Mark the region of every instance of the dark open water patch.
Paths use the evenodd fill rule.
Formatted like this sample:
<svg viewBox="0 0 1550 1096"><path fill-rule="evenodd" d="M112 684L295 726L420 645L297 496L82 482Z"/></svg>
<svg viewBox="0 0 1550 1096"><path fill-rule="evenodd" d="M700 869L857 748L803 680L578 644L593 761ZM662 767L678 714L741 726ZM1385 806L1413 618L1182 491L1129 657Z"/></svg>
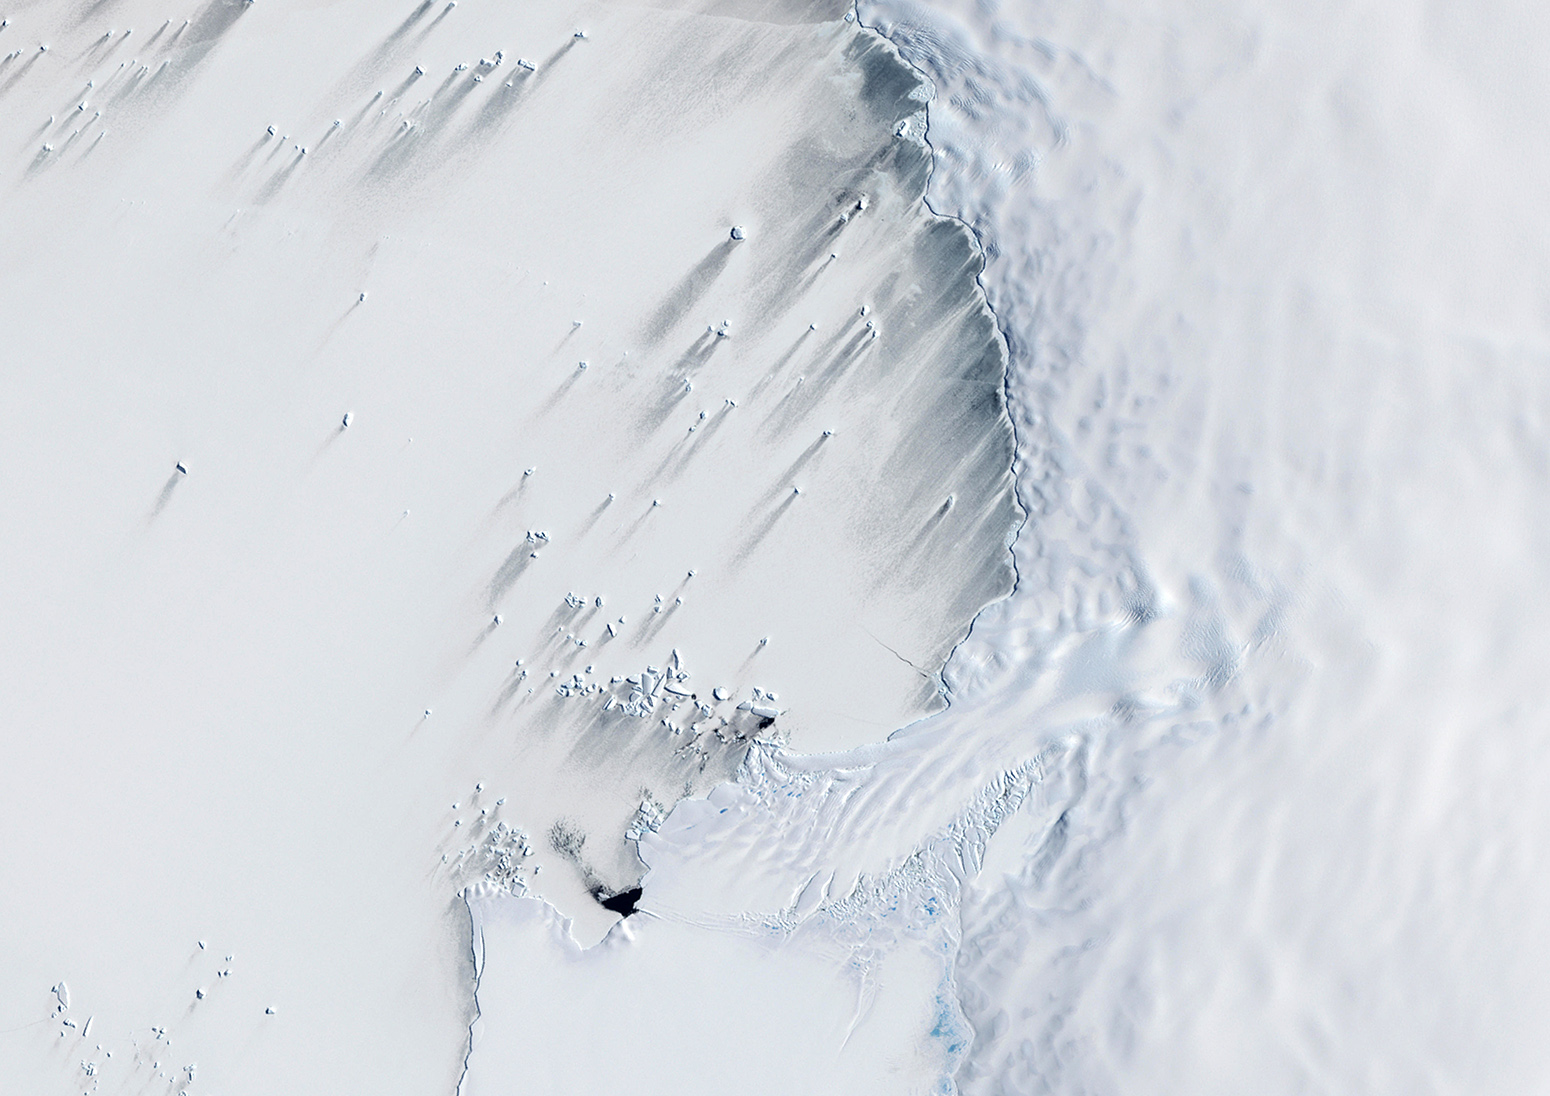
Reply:
<svg viewBox="0 0 1550 1096"><path fill-rule="evenodd" d="M627 917L636 912L637 905L642 896L642 888L636 887L606 897L603 891L595 894L600 904L608 910L619 913L623 917Z"/></svg>

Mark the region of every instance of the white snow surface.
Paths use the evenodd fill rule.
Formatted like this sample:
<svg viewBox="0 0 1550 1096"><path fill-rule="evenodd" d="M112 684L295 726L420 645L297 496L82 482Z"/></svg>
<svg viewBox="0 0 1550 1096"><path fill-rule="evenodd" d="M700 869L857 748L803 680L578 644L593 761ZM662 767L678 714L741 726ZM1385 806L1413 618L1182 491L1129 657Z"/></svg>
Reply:
<svg viewBox="0 0 1550 1096"><path fill-rule="evenodd" d="M1550 40L1544 9L1522 4L1100 4L864 4L862 12L933 78L934 206L972 222L993 254L985 285L1012 344L1024 498L1034 514L1018 547L1025 606L998 608L993 618L1051 622L1062 671L1116 706L1077 740L1081 793L1001 836L965 902L955 980L977 1038L956 1079L962 1092L1527 1092L1550 1084L1550 951L1544 938L1550 770L1546 703L1547 325L1547 76L1532 60ZM1160 618L1143 626L1117 621L1100 607L1105 587L1125 577L1152 594ZM1149 667L1126 653L1158 630L1170 658ZM1004 665L1010 650L982 625L986 663Z"/></svg>
<svg viewBox="0 0 1550 1096"><path fill-rule="evenodd" d="M20 7L0 33L28 46L1 61L5 265L0 270L7 375L0 506L10 517L0 556L8 856L4 874L0 1073L27 1085L130 1091L179 1083L206 1090L453 1091L463 1079L475 1002L467 884L543 896L592 944L620 918L598 900L635 885L644 869L631 839L679 800L731 778L751 740L843 749L942 708L940 666L979 610L1011 589L1012 431L1003 400L1005 348L974 277L983 265L968 229L925 208L924 85L883 39L830 10L672 7L201 0L175 19L147 0Z"/></svg>
<svg viewBox="0 0 1550 1096"><path fill-rule="evenodd" d="M753 186L713 153L730 141L750 173L786 101L793 133L854 133L810 108L864 96L839 48L860 32L835 9L720 7L563 9L459 42L428 73L500 48L545 74L556 52L644 39L638 73L678 42L678 72L719 44L701 118L651 120L682 143L558 139L588 108L551 107L552 134L361 189L327 164L247 176L279 95L326 136L334 100L372 94L338 75L403 20L337 4L255 6L212 60L176 116L99 176L22 158L6 266L5 543L6 853L0 877L0 1069L42 1091L261 1091L769 1093L1528 1093L1550 1086L1549 721L1545 696L1550 373L1546 16L1524 5L938 2L857 8L930 82L931 208L971 225L989 259L980 279L1008 349L1007 407L1016 430L1016 591L980 613L945 665L946 711L920 683L961 636L976 585L957 563L891 588L877 629L850 606L801 630L804 606L853 588L866 534L822 533L854 510L839 488L788 548L802 564L730 580L743 541L690 558L672 536L645 553L522 540L567 569L531 601L490 596L512 541L549 520L499 513L537 490L577 528L622 456L553 463L598 428L555 413L560 363L617 368L678 278L737 225L759 246L782 225L727 198ZM492 643L591 605L593 575L630 587L591 622L648 613L670 570L718 580L711 611L630 648L619 702L640 707L680 647L689 685L794 714L790 736L762 734L681 799L647 745L629 762L522 744L553 721L486 715L516 653ZM518 243L491 243L510 180L556 148L597 193L537 188ZM727 448L699 490L771 506L769 480L816 441L738 461ZM639 914L602 918L583 887L630 883L623 858L586 859L632 819L646 873ZM867 210L884 224L854 286L899 260L898 240L943 222L869 184ZM546 323L558 346L535 399L529 374L479 368ZM812 81L716 93L750 62L752 33ZM759 310L748 277L704 309L737 343ZM506 12L469 1L404 25L463 19L485 32ZM934 467L924 515L982 471ZM686 243L646 268L662 208ZM601 276L598 255L639 233L626 274ZM744 662L786 650L791 661L755 681ZM835 440L906 404L847 415ZM913 619L925 654L887 651ZM1000 562L1002 530L962 556ZM0 105L29 88L0 69ZM620 196L610 158L638 164ZM809 321L766 336L782 353ZM250 124L227 124L253 86ZM793 171L781 187L834 185ZM194 133L220 153L178 152ZM920 281L973 278L974 263Z"/></svg>

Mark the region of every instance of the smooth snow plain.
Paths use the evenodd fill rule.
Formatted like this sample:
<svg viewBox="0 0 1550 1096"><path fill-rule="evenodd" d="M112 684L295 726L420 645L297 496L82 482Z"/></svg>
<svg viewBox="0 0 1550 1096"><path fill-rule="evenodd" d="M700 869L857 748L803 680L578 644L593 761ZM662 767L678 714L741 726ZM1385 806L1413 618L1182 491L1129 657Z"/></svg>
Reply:
<svg viewBox="0 0 1550 1096"><path fill-rule="evenodd" d="M182 13L101 1L17 6L0 32L0 126L14 149L5 185L3 537L6 858L0 862L0 1069L27 1091L738 1092L1525 1092L1546 1083L1545 694L1546 320L1542 16L1509 7L1125 4L612 5L209 3ZM641 881L640 912L621 921L594 899Z"/></svg>

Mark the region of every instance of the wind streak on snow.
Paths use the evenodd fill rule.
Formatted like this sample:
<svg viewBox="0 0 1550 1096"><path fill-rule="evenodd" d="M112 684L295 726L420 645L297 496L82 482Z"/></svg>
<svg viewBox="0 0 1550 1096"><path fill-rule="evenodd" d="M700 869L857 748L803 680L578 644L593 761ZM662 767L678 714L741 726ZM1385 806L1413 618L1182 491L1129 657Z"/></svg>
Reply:
<svg viewBox="0 0 1550 1096"><path fill-rule="evenodd" d="M1190 1088L1195 1091L1522 1091L1542 1086L1550 1066L1535 1036L1546 1015L1544 944L1509 926L1542 922L1550 897L1543 885L1543 752L1504 711L1542 713L1543 589L1522 562L1543 540L1542 460L1502 446L1525 402L1543 438L1542 317L1522 289L1543 295L1544 273L1519 261L1521 240L1548 235L1536 195L1547 176L1542 125L1516 114L1526 94L1545 102L1550 86L1521 63L1550 28L1489 7L1472 11L1473 29L1420 5L1391 4L1375 24L1340 22L1333 6L1132 4L982 6L885 0L861 10L936 80L934 203L974 224L992 258L985 284L1011 344L1010 405L1019 429L1019 491L1033 514L1018 550L1023 619L1060 623L1051 633L1153 637L1151 665L1075 646L1062 657L1071 691L1113 696L1113 712L1092 726L1083 794L1052 830L1002 835L994 871L966 901L956 981L977 1042L955 1079L964 1093ZM1476 658L1485 636L1512 633L1496 657ZM1467 287L1441 272L1475 269Z"/></svg>
<svg viewBox="0 0 1550 1096"><path fill-rule="evenodd" d="M1071 592L1059 558L1062 521L1074 519L1089 538L1102 520L1118 521L1117 540L1124 542L1123 519L1097 491L1089 514L1069 514L1059 438L1031 400L1018 407L1027 431L1019 480L1036 518L1016 547L1017 564L1038 579L984 612L949 666L951 710L898 732L887 743L814 758L762 747L750 752L737 782L677 808L641 845L648 864L646 909L714 931L734 931L762 909L779 930L844 934L880 954L890 946L876 919L904 904L899 881L913 878L921 889L913 900L957 910L963 888L980 870L986 844L1006 817L1021 808L1030 771L1060 770L1069 793L1058 802L1041 804L1031 860L1033 886L1052 873L1069 845L1073 811L1101 812L1116 776L1107 771L1099 793L1088 790L1095 753L1109 765L1119 741L1144 752L1178 744L1180 727L1203 702L1231 684L1245 650L1230 637L1207 589L1195 589L1192 610L1181 620L1159 620L1160 605L1133 551L1093 540L1109 558L1084 567L1096 589L1074 604L1075 613L1041 614L1041 601ZM967 1041L949 1041L953 1051L941 1074L947 1086L967 1053ZM944 961L942 985L950 1000L958 991L951 957Z"/></svg>
<svg viewBox="0 0 1550 1096"><path fill-rule="evenodd" d="M427 1087L465 1068L463 998L392 996L402 984L464 986L462 953L416 946L447 927L443 902L500 831L502 800L551 843L521 876L595 940L617 917L597 900L629 890L642 868L629 837L650 830L672 803L729 779L752 742L841 751L941 708L938 668L981 606L1011 585L1007 538L1016 521L1002 341L975 280L983 262L967 232L921 205L928 167L919 80L884 41L850 23L715 17L673 10L469 4L388 12L358 0L320 6L276 1L232 13L219 4L125 31L30 10L28 34L55 39L44 59L4 72L13 155L5 241L29 262L4 274L15 354L52 367L26 371L0 489L33 536L6 542L5 594L49 632L12 645L20 694L6 717L54 732L33 737L41 772L99 759L98 803L122 841L177 867L163 908L69 912L82 937L101 941L102 1011L148 1025L141 974L184 1003L183 938L244 931L271 944L264 974L289 993L279 1013L237 1010L238 994L197 997L209 1047L225 1050L252 1016L270 1017L246 1083L266 1084L308 1045L289 1018L329 1009L346 979L359 999L316 1083ZM376 897L372 913L341 934L330 905L275 899L302 879ZM190 794L167 802L136 774L144 753ZM414 1051L402 1071L354 1048L386 1039ZM244 871L225 874L205 843L256 850ZM878 1035L858 1023L846 1054Z"/></svg>

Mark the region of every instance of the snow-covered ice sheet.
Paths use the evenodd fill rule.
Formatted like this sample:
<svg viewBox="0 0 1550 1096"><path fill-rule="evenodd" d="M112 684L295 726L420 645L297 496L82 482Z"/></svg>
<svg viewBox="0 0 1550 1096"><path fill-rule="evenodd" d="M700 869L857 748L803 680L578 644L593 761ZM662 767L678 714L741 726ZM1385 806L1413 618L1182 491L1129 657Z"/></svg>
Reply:
<svg viewBox="0 0 1550 1096"><path fill-rule="evenodd" d="M270 1091L298 1075L320 1090L433 1091L459 1082L474 1003L464 884L488 875L552 902L590 944L620 917L600 901L632 888L644 869L630 840L677 802L731 777L751 740L843 749L942 708L940 665L979 609L1011 588L1012 434L1003 399L1005 348L975 280L982 261L966 228L925 209L924 85L887 43L831 6L749 10L554 4L197 3L176 17L144 2L25 5L9 16L0 85L6 215L0 287L6 373L0 505L10 516L0 559L6 742L6 925L1 1056L18 1079L89 1072L93 1089L174 1083L196 1061L196 1091ZM75 1004L56 1013L49 988L64 977Z"/></svg>
<svg viewBox="0 0 1550 1096"><path fill-rule="evenodd" d="M862 969L829 932L799 937L769 926L716 931L676 920L632 917L621 923L598 945L582 951L550 906L530 897L471 901L482 968L465 1093L564 1093L590 1089L692 1094L809 1092L928 1091L955 1061L953 1047L966 1047L968 1034L942 973L943 933L921 933ZM920 1037L933 1029L954 1035L951 1044Z"/></svg>
<svg viewBox="0 0 1550 1096"><path fill-rule="evenodd" d="M921 5L864 4L861 11L932 77L933 204L974 224L992 255L985 286L1011 343L1024 498L1032 514L1018 547L1022 597L980 620L984 656L965 655L956 679L966 702L991 681L977 670L1019 662L1016 621L1047 624L1051 667L1110 714L1083 729L1067 764L1073 790L1002 829L962 906L964 939L954 973L976 1040L956 1079L963 1092L1246 1091L1520 1092L1545 1086L1548 954L1539 930L1547 911L1546 515L1547 383L1545 78L1532 61L1550 27L1531 5Z"/></svg>
<svg viewBox="0 0 1550 1096"><path fill-rule="evenodd" d="M649 864L643 908L718 937L757 927L848 942L853 969L938 938L962 1020L916 1033L944 1048L937 1083L964 1092L1525 1092L1545 1087L1550 957L1539 929L1550 912L1545 610L1547 423L1544 121L1526 105L1550 99L1528 59L1548 29L1524 10L1185 6L866 4L860 10L932 78L933 205L972 223L992 254L984 283L1010 342L1021 495L1032 515L1017 541L1019 592L983 614L949 667L953 709L839 757L757 749L734 786L678 807L641 846Z"/></svg>
<svg viewBox="0 0 1550 1096"><path fill-rule="evenodd" d="M0 308L5 310L4 563L5 859L0 1064L10 1076L95 1090L338 1091L1521 1093L1545 1088L1550 1010L1546 582L1550 410L1545 16L1525 5L968 2L673 7L212 3L165 24L130 3L20 6L0 33L0 127L13 143ZM647 871L625 920L593 901L633 885ZM999 401L1003 340L1016 466Z"/></svg>

